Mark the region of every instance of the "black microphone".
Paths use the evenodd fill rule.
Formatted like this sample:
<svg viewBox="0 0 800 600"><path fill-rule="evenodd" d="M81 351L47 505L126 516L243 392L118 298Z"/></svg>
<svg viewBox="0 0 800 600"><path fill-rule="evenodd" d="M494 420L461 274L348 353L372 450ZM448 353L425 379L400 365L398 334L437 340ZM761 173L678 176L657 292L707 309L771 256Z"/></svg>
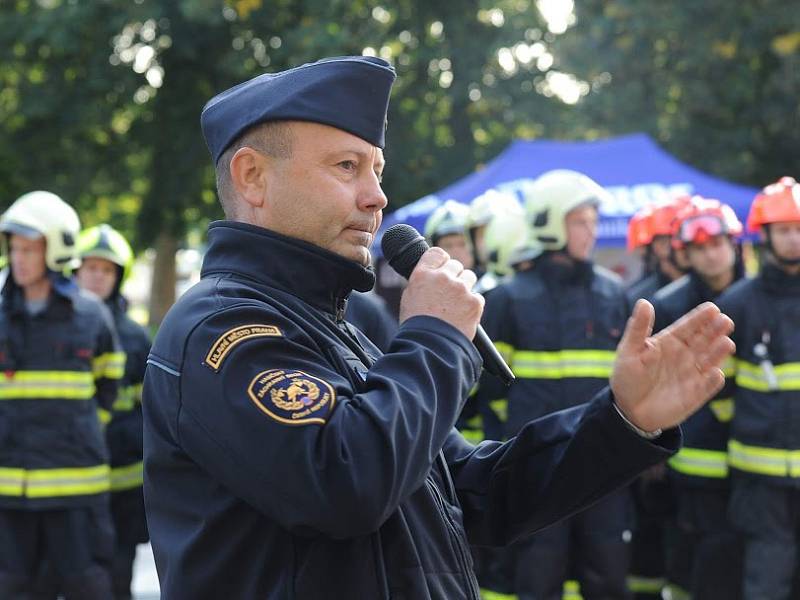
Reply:
<svg viewBox="0 0 800 600"><path fill-rule="evenodd" d="M404 224L396 224L388 229L383 236L381 244L383 253L394 270L404 278L408 279L421 257L430 248L424 238L411 226ZM515 376L479 323L473 343L483 359L485 369L501 379L505 385L509 385L515 380Z"/></svg>

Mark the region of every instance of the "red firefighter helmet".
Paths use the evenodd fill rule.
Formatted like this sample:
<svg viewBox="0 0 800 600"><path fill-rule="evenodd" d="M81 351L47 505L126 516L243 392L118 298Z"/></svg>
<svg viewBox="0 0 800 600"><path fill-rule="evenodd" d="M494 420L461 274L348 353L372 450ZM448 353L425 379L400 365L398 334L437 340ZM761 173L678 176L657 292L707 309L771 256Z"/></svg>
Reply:
<svg viewBox="0 0 800 600"><path fill-rule="evenodd" d="M732 208L716 199L710 199L699 196L694 196L678 212L673 223L673 247L682 248L691 243L703 244L714 236L723 235L738 237L743 233L743 227Z"/></svg>
<svg viewBox="0 0 800 600"><path fill-rule="evenodd" d="M791 177L782 177L779 181L764 188L762 192L757 195L752 203L747 221L748 231L757 231L764 225L779 222L795 222L800 221L800 184Z"/></svg>

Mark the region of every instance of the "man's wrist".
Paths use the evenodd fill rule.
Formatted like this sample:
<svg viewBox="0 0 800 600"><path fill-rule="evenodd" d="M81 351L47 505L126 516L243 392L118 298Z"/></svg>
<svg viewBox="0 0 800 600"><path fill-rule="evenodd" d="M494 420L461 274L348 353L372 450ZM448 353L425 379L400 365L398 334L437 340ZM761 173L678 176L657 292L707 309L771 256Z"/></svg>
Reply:
<svg viewBox="0 0 800 600"><path fill-rule="evenodd" d="M629 420L622 411L617 404L616 401L612 402L615 409L625 424L638 435L646 439L651 440L658 438L662 434L662 430L660 428L650 432L644 430L638 427Z"/></svg>

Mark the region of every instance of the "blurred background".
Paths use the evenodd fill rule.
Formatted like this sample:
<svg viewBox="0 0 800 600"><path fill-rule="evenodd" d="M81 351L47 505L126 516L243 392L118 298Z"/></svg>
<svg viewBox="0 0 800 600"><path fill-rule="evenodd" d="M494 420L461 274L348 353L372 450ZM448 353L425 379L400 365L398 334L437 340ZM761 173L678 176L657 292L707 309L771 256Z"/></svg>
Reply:
<svg viewBox="0 0 800 600"><path fill-rule="evenodd" d="M755 189L799 168L800 148L800 12L790 0L680 0L659 3L628 0L467 0L453 1L369 0L3 0L0 4L0 210L33 188L53 191L78 208L84 226L107 221L131 238L140 258L127 289L140 319L155 327L174 300L198 276L206 223L222 216L215 197L213 171L198 125L201 108L212 95L246 78L331 55L360 54L381 56L394 64L399 75L390 106L385 187L392 211L423 197L430 201L415 213L424 215L445 198L435 193L484 167L516 140L594 140L639 133L657 149L716 180ZM602 184L614 183L627 172L637 184L637 154L619 156L602 153L604 168L616 170L611 179L589 173ZM545 169L536 164L549 150L530 157L531 178ZM615 214L625 217L650 197L642 198ZM626 276L625 264L616 264L622 251L605 261ZM525 169L524 155L514 169Z"/></svg>

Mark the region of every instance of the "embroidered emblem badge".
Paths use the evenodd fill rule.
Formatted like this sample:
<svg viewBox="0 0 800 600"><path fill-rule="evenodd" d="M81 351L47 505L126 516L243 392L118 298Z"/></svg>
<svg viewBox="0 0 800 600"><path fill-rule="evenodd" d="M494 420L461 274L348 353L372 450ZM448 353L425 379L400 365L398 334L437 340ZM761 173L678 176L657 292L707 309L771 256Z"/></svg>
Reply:
<svg viewBox="0 0 800 600"><path fill-rule="evenodd" d="M324 425L335 404L335 392L330 384L318 378L301 371L277 369L260 372L251 382L247 390L249 397L260 410L278 422L294 425L313 424Z"/></svg>

